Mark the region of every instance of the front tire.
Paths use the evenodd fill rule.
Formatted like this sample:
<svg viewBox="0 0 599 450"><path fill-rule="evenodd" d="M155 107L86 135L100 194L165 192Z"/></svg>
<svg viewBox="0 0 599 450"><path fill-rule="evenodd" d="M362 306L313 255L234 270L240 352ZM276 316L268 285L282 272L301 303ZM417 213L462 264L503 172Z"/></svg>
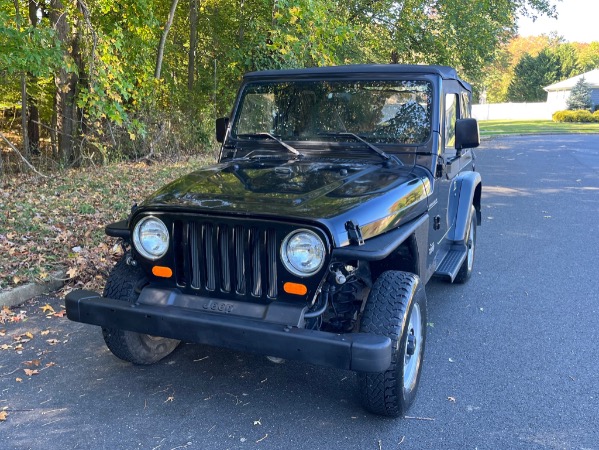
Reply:
<svg viewBox="0 0 599 450"><path fill-rule="evenodd" d="M140 365L148 365L157 362L172 353L181 341L113 328L102 328L102 332L105 343L112 353L120 359ZM140 294L136 290L144 284L145 276L140 268L127 265L124 257L115 265L110 274L103 293L104 297L126 301L133 304Z"/></svg>
<svg viewBox="0 0 599 450"><path fill-rule="evenodd" d="M386 271L378 277L371 290L361 320L360 331L389 337L392 342L392 361L388 370L378 373L358 373L358 384L360 396L364 408L375 414L393 417L403 416L413 403L419 382L426 337L426 321L427 311L425 290L418 277L410 273L395 271Z"/></svg>

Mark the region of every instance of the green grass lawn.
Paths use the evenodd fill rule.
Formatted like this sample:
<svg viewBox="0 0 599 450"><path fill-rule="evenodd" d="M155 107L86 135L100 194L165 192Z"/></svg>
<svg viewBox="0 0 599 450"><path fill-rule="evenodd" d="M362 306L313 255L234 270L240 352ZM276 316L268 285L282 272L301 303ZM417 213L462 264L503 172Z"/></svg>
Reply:
<svg viewBox="0 0 599 450"><path fill-rule="evenodd" d="M545 134L592 133L599 133L599 123L559 123L548 120L532 120L528 121L520 120L491 120L489 121L480 121L479 124L481 136L509 135L512 134Z"/></svg>

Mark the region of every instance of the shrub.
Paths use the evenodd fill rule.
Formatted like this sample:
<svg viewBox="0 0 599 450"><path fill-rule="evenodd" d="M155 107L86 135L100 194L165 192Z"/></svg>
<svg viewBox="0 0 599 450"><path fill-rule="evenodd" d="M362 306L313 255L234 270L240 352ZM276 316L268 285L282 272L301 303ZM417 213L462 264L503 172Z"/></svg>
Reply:
<svg viewBox="0 0 599 450"><path fill-rule="evenodd" d="M587 110L577 110L575 111L567 110L555 112L552 116L553 122L580 123L584 123L599 122L599 111L592 113Z"/></svg>
<svg viewBox="0 0 599 450"><path fill-rule="evenodd" d="M568 111L558 111L554 113L553 112L552 119L555 122L565 122L565 118L566 114Z"/></svg>

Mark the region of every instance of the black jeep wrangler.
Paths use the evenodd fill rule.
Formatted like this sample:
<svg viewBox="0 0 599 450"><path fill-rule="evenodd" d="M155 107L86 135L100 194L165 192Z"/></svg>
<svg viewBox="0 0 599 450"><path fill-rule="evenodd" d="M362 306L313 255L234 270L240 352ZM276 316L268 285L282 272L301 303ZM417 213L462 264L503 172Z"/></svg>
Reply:
<svg viewBox="0 0 599 450"><path fill-rule="evenodd" d="M119 358L138 364L151 364L170 354L182 340L357 371L359 394L366 409L380 415L403 416L415 398L424 354L427 319L425 285L433 275L462 284L472 275L477 227L481 220L481 177L475 170L473 148L479 145L478 124L470 115L471 87L459 78L453 68L439 66L359 65L353 66L259 72L246 74L230 117L216 120L217 140L222 143L219 162L170 183L133 210L128 219L106 226L107 235L122 239L127 253L112 271L102 296L91 291L74 291L66 297L67 316L72 320L101 326L107 347Z"/></svg>

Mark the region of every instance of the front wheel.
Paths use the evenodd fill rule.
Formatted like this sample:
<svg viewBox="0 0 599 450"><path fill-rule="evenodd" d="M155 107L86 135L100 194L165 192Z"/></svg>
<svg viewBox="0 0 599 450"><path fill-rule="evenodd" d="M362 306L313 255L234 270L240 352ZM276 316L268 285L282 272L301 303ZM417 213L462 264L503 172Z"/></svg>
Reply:
<svg viewBox="0 0 599 450"><path fill-rule="evenodd" d="M359 394L365 409L376 414L394 417L403 416L412 404L415 398L420 376L425 344L427 307L424 287L417 276L410 273L395 271L387 271L379 276L371 289L361 321L360 331L389 337L392 342L392 363L387 371L376 373L358 373Z"/></svg>
<svg viewBox="0 0 599 450"><path fill-rule="evenodd" d="M102 332L106 345L114 355L123 360L142 365L146 365L155 363L172 353L181 341L115 328L103 328ZM115 266L111 272L104 290L103 297L121 300L132 303L136 301L139 295L136 289L144 283L145 275L140 268L127 265L124 257Z"/></svg>

